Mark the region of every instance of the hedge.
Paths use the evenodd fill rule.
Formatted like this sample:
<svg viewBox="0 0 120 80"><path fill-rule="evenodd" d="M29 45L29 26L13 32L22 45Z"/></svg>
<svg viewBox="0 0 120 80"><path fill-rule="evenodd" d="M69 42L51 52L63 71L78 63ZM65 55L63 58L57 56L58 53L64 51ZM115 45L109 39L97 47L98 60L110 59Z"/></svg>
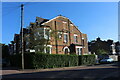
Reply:
<svg viewBox="0 0 120 80"><path fill-rule="evenodd" d="M75 55L60 55L56 54L58 55L52 54L42 54L36 53L38 54L34 54L30 55L32 54L28 54L26 56L27 61L25 62L30 62L32 63L28 63L30 64L26 63L29 64L25 66L28 67L29 67L28 65L31 64L33 66L29 68L38 68L36 69L41 68L50 68L61 67L76 66L78 65L78 57ZM27 56L29 55L29 57Z"/></svg>
<svg viewBox="0 0 120 80"><path fill-rule="evenodd" d="M77 65L91 65L95 64L95 55L80 55L78 56L79 58L78 57L79 61L78 60L79 64Z"/></svg>
<svg viewBox="0 0 120 80"><path fill-rule="evenodd" d="M25 53L24 57L25 61L24 59L25 63L25 68L28 68L26 69L31 68L37 69L40 68L49 68L64 67L77 66L84 65L88 65L95 64L95 55L81 55L83 56L72 55L52 54L39 53L33 54L29 53ZM20 67L21 69L21 55L19 54L17 55L15 55L11 56L11 60L12 66Z"/></svg>
<svg viewBox="0 0 120 80"><path fill-rule="evenodd" d="M17 55L12 55L9 57L11 66L17 67L21 68L22 61L21 63L22 59L21 58L21 54L15 54Z"/></svg>
<svg viewBox="0 0 120 80"><path fill-rule="evenodd" d="M118 55L118 62L120 62L120 55Z"/></svg>

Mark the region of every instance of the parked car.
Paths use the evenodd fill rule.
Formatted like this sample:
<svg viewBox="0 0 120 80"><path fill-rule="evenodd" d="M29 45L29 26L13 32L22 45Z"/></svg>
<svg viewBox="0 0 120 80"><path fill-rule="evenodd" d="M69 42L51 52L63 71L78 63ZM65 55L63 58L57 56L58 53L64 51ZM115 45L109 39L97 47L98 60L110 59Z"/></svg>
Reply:
<svg viewBox="0 0 120 80"><path fill-rule="evenodd" d="M111 63L115 61L111 58L103 58L105 59L101 59L100 62L101 63Z"/></svg>

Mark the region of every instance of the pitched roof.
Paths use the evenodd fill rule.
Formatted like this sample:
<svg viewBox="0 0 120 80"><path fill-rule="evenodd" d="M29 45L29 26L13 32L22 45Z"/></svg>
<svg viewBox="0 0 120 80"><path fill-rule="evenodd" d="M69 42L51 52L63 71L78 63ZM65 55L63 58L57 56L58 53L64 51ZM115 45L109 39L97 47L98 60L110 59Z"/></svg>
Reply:
<svg viewBox="0 0 120 80"><path fill-rule="evenodd" d="M75 26L76 30L77 29L81 32L78 28L78 27L74 25L74 24L70 19L61 15L59 15L55 17L54 18L47 21L41 24L42 25L44 25L49 22L60 17L68 19L71 24Z"/></svg>
<svg viewBox="0 0 120 80"><path fill-rule="evenodd" d="M63 16L59 15L56 17L54 17L54 18L47 21L41 24L41 25L45 25L44 24L49 22L60 17L62 17L67 19L69 19Z"/></svg>
<svg viewBox="0 0 120 80"><path fill-rule="evenodd" d="M40 25L41 24L48 21L50 20L39 17L36 17L36 23L37 21Z"/></svg>

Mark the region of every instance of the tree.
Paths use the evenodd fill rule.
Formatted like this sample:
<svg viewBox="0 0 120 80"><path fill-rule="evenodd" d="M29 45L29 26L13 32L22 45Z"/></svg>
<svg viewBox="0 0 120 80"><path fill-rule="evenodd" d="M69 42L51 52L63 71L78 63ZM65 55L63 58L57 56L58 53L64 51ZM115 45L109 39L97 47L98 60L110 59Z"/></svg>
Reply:
<svg viewBox="0 0 120 80"><path fill-rule="evenodd" d="M104 55L109 53L103 49L98 49L96 52L97 55Z"/></svg>
<svg viewBox="0 0 120 80"><path fill-rule="evenodd" d="M2 44L1 43L2 47L2 58L8 58L9 56L9 52L8 45Z"/></svg>
<svg viewBox="0 0 120 80"><path fill-rule="evenodd" d="M52 30L49 26L45 29L44 30L44 26L40 25L42 26L37 25L34 23L35 24L31 24L33 25L29 27L28 26L29 34L26 34L25 39L25 41L29 43L27 46L28 49L33 49L37 52L41 52L44 53L44 49L46 48L46 51L50 48L46 46L49 44L50 44L51 40L50 39L50 37L55 39L56 43L56 47L57 45L57 41L59 40L61 35L62 31L56 30ZM57 46L56 48L57 51Z"/></svg>
<svg viewBox="0 0 120 80"><path fill-rule="evenodd" d="M105 41L101 41L98 37L98 40L97 41L93 40L94 41L89 42L89 49L91 52L92 53L100 54L103 53L109 54L111 51L110 49L111 45L113 42L112 40Z"/></svg>
<svg viewBox="0 0 120 80"><path fill-rule="evenodd" d="M49 35L50 37L49 33L50 35L49 31L46 31L45 35L44 35L44 31L42 27L41 29L39 26L34 26L34 29L33 27L29 27L29 29L30 33L25 36L26 40L25 38L26 42L30 43L26 46L30 49L34 49L37 53L38 52L44 53L44 49L46 48L49 43L50 39L49 41ZM45 36L46 36L46 38L44 37ZM26 38L26 36L27 36L27 37Z"/></svg>

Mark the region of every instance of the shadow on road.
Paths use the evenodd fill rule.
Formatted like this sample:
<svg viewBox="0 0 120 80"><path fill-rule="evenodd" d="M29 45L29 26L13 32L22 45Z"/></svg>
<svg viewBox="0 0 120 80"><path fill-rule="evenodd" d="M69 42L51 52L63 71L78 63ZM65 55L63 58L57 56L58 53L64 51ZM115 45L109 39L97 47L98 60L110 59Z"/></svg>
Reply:
<svg viewBox="0 0 120 80"><path fill-rule="evenodd" d="M110 78L109 80L120 80L117 78L120 78L120 68L99 68L95 69L84 69L68 70L52 71L37 72L29 73L25 73L13 74L5 75L1 76L4 78L1 80L9 80L7 79L11 80L9 79L14 80L21 80L19 79L24 80L34 80L38 79L39 80L44 79L42 80L46 79L44 80L49 79L55 79L55 80L57 79L62 80L66 79L75 80L108 80L108 78ZM108 76L107 79L105 76ZM104 77L104 79L99 79L102 78L103 78ZM114 74L111 73L114 72Z"/></svg>
<svg viewBox="0 0 120 80"><path fill-rule="evenodd" d="M105 63L95 64L95 66L109 66L107 65L111 66L114 66L120 68L120 62L115 62L111 63Z"/></svg>

